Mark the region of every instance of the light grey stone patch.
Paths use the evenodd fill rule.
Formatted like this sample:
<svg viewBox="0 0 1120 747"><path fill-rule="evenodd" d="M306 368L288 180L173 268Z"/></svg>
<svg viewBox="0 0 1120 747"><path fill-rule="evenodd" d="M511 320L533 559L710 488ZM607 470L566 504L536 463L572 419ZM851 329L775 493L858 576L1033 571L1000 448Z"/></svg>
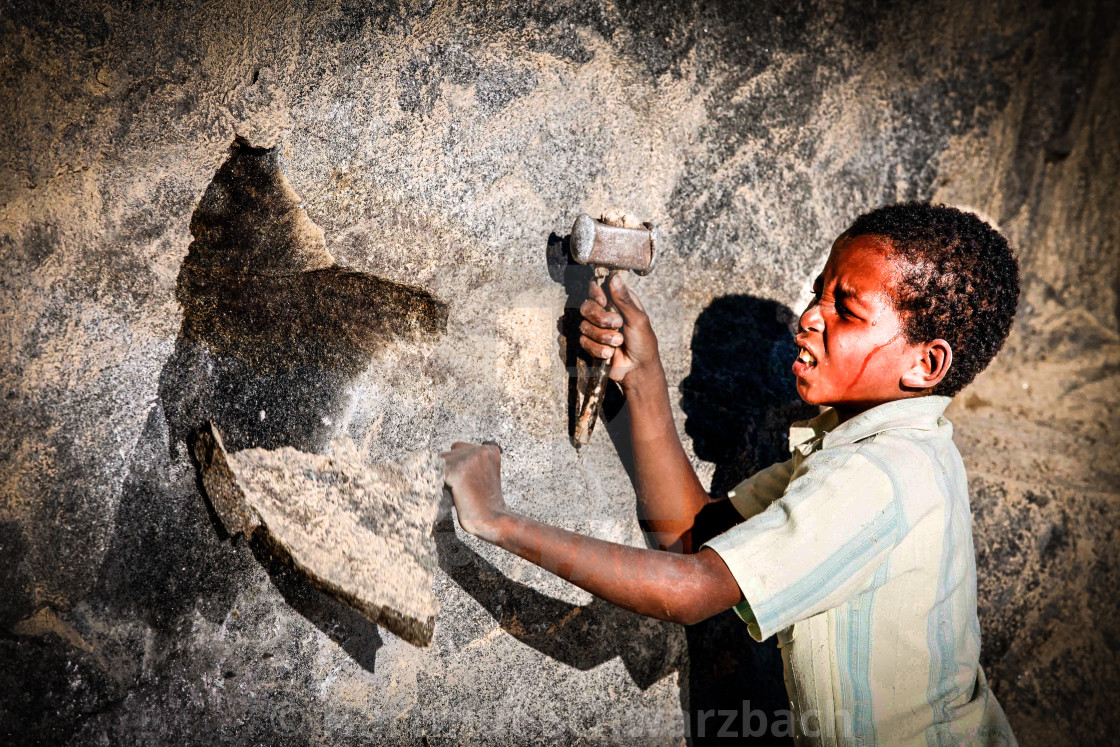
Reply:
<svg viewBox="0 0 1120 747"><path fill-rule="evenodd" d="M431 589L437 551L431 533L442 495L443 462L433 453L416 453L398 462L365 464L352 441L344 436L331 441L332 455L310 454L288 447L272 450L252 448L230 454L223 445L220 433L212 424L201 432L194 446L204 488L225 529L231 534L257 535L317 587L362 613L365 617L418 646L430 645L439 605Z"/></svg>

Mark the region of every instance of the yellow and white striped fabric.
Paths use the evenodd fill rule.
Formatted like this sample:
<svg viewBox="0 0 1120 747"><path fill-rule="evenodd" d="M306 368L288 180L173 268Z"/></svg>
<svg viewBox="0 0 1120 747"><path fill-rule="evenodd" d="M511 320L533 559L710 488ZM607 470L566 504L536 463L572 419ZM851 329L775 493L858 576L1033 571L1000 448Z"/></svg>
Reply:
<svg viewBox="0 0 1120 747"><path fill-rule="evenodd" d="M979 664L980 631L976 605L976 571L965 469L943 413L950 400L940 396L926 396L879 405L841 424L832 409L813 420L794 424L790 431L791 459L760 472L735 488L728 497L747 520L705 544L721 556L741 587L745 601L735 608L757 641L777 633L798 744L975 744L1016 745L1015 738Z"/></svg>

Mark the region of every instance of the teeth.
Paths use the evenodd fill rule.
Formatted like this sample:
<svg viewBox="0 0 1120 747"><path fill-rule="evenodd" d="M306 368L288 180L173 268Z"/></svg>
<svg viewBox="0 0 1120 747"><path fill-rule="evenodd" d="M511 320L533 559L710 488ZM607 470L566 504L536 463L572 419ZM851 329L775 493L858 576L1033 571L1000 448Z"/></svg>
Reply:
<svg viewBox="0 0 1120 747"><path fill-rule="evenodd" d="M801 348L798 357L799 360L807 365L812 366L816 364L816 359L809 350L805 348Z"/></svg>

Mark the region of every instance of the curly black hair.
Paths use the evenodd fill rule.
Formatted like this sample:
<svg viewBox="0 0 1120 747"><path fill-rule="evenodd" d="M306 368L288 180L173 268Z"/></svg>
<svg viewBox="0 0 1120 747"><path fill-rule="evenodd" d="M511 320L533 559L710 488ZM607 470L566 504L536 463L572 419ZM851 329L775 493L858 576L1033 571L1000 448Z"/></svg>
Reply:
<svg viewBox="0 0 1120 747"><path fill-rule="evenodd" d="M1005 237L977 216L952 207L919 202L909 202L881 207L859 216L845 234L847 239L870 234L888 239L892 257L902 259L900 273L892 295L903 322L903 333L911 345L943 338L953 351L952 365L944 378L931 393L955 396L989 364L1007 339L1016 311L1020 285L1018 263Z"/></svg>

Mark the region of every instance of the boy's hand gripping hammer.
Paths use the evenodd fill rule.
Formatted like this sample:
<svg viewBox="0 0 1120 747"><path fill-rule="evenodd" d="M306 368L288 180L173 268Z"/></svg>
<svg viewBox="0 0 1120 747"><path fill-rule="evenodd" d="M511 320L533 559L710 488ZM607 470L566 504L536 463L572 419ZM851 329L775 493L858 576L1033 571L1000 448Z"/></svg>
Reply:
<svg viewBox="0 0 1120 747"><path fill-rule="evenodd" d="M652 271L658 252L657 229L651 223L644 223L642 228L627 228L592 219L588 214L582 214L576 219L570 238L570 247L573 258L579 263L594 266L594 278L609 299L609 280L621 271L632 270L643 276ZM590 365L586 388L580 413L574 427L573 440L578 447L589 442L603 399L611 361L597 358ZM616 313L617 307L608 300L608 310Z"/></svg>

